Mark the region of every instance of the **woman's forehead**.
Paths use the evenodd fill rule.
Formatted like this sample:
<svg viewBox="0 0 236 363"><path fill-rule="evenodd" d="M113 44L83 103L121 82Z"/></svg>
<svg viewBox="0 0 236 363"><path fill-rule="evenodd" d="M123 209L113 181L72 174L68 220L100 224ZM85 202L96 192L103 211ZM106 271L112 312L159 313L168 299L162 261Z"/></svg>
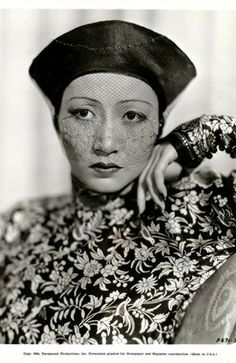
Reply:
<svg viewBox="0 0 236 363"><path fill-rule="evenodd" d="M147 83L140 79L135 77L122 74L112 73L91 73L79 77L73 80L66 88L63 97L64 102L77 97L84 98L89 98L97 100L105 100L110 99L118 102L128 100L145 100L155 106L158 104L157 96L153 89Z"/></svg>

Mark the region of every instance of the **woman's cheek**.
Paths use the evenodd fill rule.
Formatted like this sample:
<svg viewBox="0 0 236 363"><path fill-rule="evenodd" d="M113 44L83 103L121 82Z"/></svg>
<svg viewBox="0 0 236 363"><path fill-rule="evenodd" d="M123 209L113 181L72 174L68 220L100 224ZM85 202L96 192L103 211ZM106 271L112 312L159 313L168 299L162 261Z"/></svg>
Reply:
<svg viewBox="0 0 236 363"><path fill-rule="evenodd" d="M89 157L90 153L89 148L90 150L90 145L93 143L94 137L93 135L83 134L83 132L78 133L74 134L70 132L65 133L65 132L61 134L61 136L62 142L64 146L65 151L69 160L82 160L86 161Z"/></svg>
<svg viewBox="0 0 236 363"><path fill-rule="evenodd" d="M90 149L93 144L94 140L94 131L89 129L89 127L81 127L77 126L72 127L68 124L61 129L61 138L67 155L70 160L83 160L85 161L89 159Z"/></svg>
<svg viewBox="0 0 236 363"><path fill-rule="evenodd" d="M154 147L156 141L157 133L156 128L146 125L142 129L132 133L128 135L125 145L124 154L126 159L129 164L133 165L144 164L148 159Z"/></svg>

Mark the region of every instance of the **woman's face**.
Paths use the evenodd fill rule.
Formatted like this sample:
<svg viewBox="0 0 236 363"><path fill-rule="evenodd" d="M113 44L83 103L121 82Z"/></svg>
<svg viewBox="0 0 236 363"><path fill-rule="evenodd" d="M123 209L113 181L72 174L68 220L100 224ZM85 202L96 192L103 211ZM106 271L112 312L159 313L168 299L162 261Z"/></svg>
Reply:
<svg viewBox="0 0 236 363"><path fill-rule="evenodd" d="M125 187L139 175L146 164L151 153L158 133L159 125L158 102L157 96L150 86L141 80L130 76L111 73L94 73L79 77L71 82L64 92L58 119L60 136L71 166L72 173L88 188L98 192L108 193L117 191Z"/></svg>

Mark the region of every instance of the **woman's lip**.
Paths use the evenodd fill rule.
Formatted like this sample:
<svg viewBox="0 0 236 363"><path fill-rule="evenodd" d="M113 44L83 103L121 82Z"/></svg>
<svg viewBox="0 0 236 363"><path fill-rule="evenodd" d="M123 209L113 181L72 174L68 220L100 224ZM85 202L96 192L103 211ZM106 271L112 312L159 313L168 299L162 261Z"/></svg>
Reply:
<svg viewBox="0 0 236 363"><path fill-rule="evenodd" d="M90 168L99 169L107 170L117 168L115 169L119 169L123 168L118 165L113 163L106 163L108 164L100 162L98 163L92 164L90 167Z"/></svg>
<svg viewBox="0 0 236 363"><path fill-rule="evenodd" d="M95 172L97 176L104 178L106 178L110 177L115 174L119 172L121 168L115 167L104 168L93 166L92 168Z"/></svg>

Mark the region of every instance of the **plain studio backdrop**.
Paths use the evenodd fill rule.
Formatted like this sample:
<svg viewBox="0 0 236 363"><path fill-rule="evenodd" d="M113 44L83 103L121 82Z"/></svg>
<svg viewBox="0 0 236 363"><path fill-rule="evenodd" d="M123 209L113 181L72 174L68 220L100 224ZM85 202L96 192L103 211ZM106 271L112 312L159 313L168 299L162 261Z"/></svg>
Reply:
<svg viewBox="0 0 236 363"><path fill-rule="evenodd" d="M164 133L166 134L178 124L206 113L226 114L236 116L236 67L235 63L236 55L236 11L164 10L34 10L0 10L0 174L0 212L22 200L48 195L54 195L70 192L70 176L68 164L61 148L52 124L50 111L44 99L29 77L28 68L33 58L52 40L63 33L83 24L103 20L119 19L137 23L167 35L185 51L195 64L198 72L198 76L183 93L168 118ZM223 153L219 153L212 159L204 163L227 175L230 171L236 167L236 160L231 159Z"/></svg>

